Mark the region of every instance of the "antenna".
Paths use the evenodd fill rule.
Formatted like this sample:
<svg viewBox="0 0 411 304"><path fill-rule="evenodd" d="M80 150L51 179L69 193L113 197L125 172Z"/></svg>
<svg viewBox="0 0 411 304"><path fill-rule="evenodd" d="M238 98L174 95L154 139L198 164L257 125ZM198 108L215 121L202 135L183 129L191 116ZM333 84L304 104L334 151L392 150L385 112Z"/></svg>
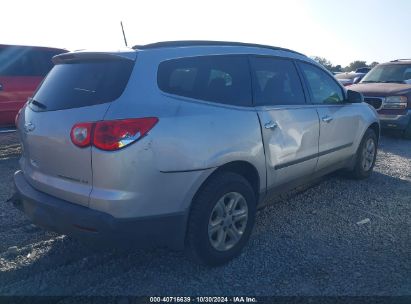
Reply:
<svg viewBox="0 0 411 304"><path fill-rule="evenodd" d="M126 47L128 47L126 38L124 30L122 21L120 21L121 26L124 40Z"/></svg>

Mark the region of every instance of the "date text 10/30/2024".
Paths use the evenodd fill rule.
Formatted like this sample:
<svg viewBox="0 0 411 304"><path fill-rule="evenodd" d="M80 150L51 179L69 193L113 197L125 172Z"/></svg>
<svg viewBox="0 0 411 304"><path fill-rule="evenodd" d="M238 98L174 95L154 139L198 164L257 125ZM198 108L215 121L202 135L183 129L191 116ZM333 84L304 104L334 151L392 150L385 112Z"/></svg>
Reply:
<svg viewBox="0 0 411 304"><path fill-rule="evenodd" d="M235 297L203 297L150 297L150 303L256 303L257 301L255 297L245 297L241 296Z"/></svg>

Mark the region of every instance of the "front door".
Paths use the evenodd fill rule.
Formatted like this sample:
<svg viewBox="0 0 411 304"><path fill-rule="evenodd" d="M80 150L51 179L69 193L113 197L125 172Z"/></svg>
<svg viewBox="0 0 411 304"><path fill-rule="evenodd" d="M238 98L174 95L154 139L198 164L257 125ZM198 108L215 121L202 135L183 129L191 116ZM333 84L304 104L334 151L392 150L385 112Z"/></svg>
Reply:
<svg viewBox="0 0 411 304"><path fill-rule="evenodd" d="M266 156L267 176L267 189L274 189L313 173L317 162L318 155L319 121L316 109L305 102L305 95L294 62L288 59L255 56L250 58L253 77L254 100L256 104L261 126Z"/></svg>
<svg viewBox="0 0 411 304"><path fill-rule="evenodd" d="M328 74L319 68L311 64L305 63L299 63L303 74L306 80L310 92L311 102L316 105L320 121L319 158L316 170L321 170L325 168L333 166L345 161L355 153L353 144L359 127L360 119L360 114L356 113L354 105L346 103L342 87Z"/></svg>

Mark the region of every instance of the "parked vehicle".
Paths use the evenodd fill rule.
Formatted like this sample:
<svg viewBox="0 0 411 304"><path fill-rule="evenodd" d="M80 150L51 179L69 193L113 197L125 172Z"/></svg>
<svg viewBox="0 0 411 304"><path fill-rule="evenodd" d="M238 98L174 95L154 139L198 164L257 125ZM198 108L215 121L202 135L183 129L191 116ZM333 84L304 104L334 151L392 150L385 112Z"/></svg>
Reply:
<svg viewBox="0 0 411 304"><path fill-rule="evenodd" d="M357 69L356 68L355 73L360 73L365 74L367 73L372 69L368 67L362 67Z"/></svg>
<svg viewBox="0 0 411 304"><path fill-rule="evenodd" d="M401 131L404 137L411 139L411 59L401 59L378 65L371 70L363 79L360 83L354 86L350 87L350 89L363 93L365 97L365 101L372 105L378 111L382 129L392 129Z"/></svg>
<svg viewBox="0 0 411 304"><path fill-rule="evenodd" d="M8 45L4 45L0 44L0 126L10 126L14 125L16 115L27 100L28 97L32 95L37 87L45 76L53 66L51 58L56 55L67 51L61 49L40 47Z"/></svg>
<svg viewBox="0 0 411 304"><path fill-rule="evenodd" d="M117 52L73 52L54 57L55 66L18 118L18 129L23 147L20 163L21 170L15 173L14 180L17 191L15 203L35 223L55 231L109 246L115 245L164 245L179 249L186 248L196 260L211 265L225 263L239 254L247 242L254 224L256 209L265 206L280 194L312 179L344 167L356 178L366 178L371 174L375 160L379 135L379 121L375 110L364 103L360 93L345 90L330 73L308 57L293 51L269 46L227 42L182 42L151 44Z"/></svg>
<svg viewBox="0 0 411 304"><path fill-rule="evenodd" d="M354 84L359 83L366 74L365 73L349 72L344 72L346 73L341 73L334 76L341 84L345 86L349 86Z"/></svg>

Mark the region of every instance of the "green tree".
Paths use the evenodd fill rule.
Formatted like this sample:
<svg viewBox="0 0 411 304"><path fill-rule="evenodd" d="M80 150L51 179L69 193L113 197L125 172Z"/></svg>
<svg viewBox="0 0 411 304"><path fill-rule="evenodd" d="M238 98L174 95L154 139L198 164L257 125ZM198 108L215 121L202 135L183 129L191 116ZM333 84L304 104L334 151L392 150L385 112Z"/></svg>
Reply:
<svg viewBox="0 0 411 304"><path fill-rule="evenodd" d="M333 66L332 71L333 72L342 72L342 68L341 65L335 65L337 66Z"/></svg>
<svg viewBox="0 0 411 304"><path fill-rule="evenodd" d="M314 56L310 58L314 59L313 60L322 65L327 69L330 71L332 71L333 66L331 62L325 58L324 57Z"/></svg>
<svg viewBox="0 0 411 304"><path fill-rule="evenodd" d="M349 72L354 71L359 68L363 67L367 67L366 61L357 60L352 62L348 65L348 66L344 68L344 71Z"/></svg>
<svg viewBox="0 0 411 304"><path fill-rule="evenodd" d="M380 63L375 61L373 62L368 66L371 68L372 68L379 64Z"/></svg>

